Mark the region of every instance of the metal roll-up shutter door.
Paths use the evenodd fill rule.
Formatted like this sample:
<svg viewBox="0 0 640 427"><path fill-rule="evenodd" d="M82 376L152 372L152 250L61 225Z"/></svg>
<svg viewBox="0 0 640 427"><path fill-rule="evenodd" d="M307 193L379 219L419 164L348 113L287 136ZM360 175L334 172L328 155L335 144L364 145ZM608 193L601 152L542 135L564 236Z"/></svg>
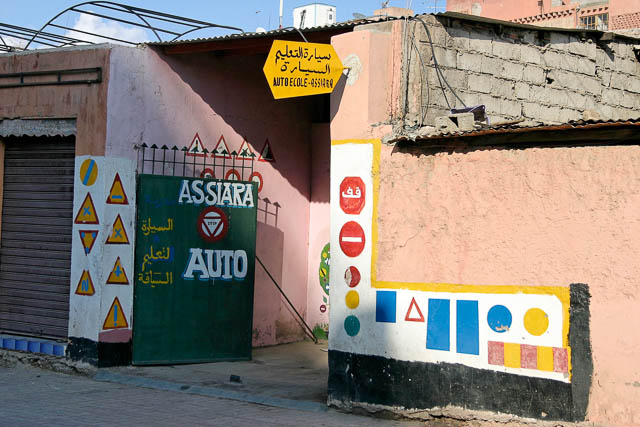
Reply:
<svg viewBox="0 0 640 427"><path fill-rule="evenodd" d="M75 147L74 138L11 138L5 140L4 182L0 247L0 331L43 336L66 337L68 328L73 205L73 192Z"/></svg>

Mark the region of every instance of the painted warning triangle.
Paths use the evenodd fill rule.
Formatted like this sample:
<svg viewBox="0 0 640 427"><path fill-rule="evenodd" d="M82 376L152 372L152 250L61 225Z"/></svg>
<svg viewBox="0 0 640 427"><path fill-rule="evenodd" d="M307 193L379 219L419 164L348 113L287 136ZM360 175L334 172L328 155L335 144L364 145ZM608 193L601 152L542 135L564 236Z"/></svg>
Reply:
<svg viewBox="0 0 640 427"><path fill-rule="evenodd" d="M245 161L252 161L254 160L256 156L253 152L245 138L238 152L237 158L242 160Z"/></svg>
<svg viewBox="0 0 640 427"><path fill-rule="evenodd" d="M260 155L258 160L262 162L270 162L274 163L276 162L269 140L267 139L263 147L260 152Z"/></svg>
<svg viewBox="0 0 640 427"><path fill-rule="evenodd" d="M106 202L107 204L111 204L128 205L128 199L123 186L119 173L116 173L109 195Z"/></svg>
<svg viewBox="0 0 640 427"><path fill-rule="evenodd" d="M116 297L113 302L103 324L103 329L111 329L128 328L128 323L120 302L118 298Z"/></svg>
<svg viewBox="0 0 640 427"><path fill-rule="evenodd" d="M129 285L129 281L121 262L120 257L117 257L116 261L112 270L106 282L108 284L125 285Z"/></svg>
<svg viewBox="0 0 640 427"><path fill-rule="evenodd" d="M99 224L99 222L95 207L90 193L88 193L83 202L75 218L74 223L77 224Z"/></svg>
<svg viewBox="0 0 640 427"><path fill-rule="evenodd" d="M111 232L109 236L106 241L106 244L130 244L122 219L118 213Z"/></svg>
<svg viewBox="0 0 640 427"><path fill-rule="evenodd" d="M188 156L201 157L205 157L204 148L202 141L197 133L196 133L185 155Z"/></svg>
<svg viewBox="0 0 640 427"><path fill-rule="evenodd" d="M81 241L84 249L85 255L89 255L94 245L96 240L97 240L98 230L79 230Z"/></svg>
<svg viewBox="0 0 640 427"><path fill-rule="evenodd" d="M405 321L421 322L425 322L424 316L423 315L419 307L416 302L415 298L412 298L412 300L408 310L405 317ZM417 316L416 317L416 313L412 313L414 307L417 312Z"/></svg>
<svg viewBox="0 0 640 427"><path fill-rule="evenodd" d="M222 159L232 160L232 156L230 154L230 150L222 134L217 144L213 151L212 157Z"/></svg>
<svg viewBox="0 0 640 427"><path fill-rule="evenodd" d="M82 295L91 296L95 294L95 290L92 279L88 270L84 270L82 274L76 289L75 294Z"/></svg>

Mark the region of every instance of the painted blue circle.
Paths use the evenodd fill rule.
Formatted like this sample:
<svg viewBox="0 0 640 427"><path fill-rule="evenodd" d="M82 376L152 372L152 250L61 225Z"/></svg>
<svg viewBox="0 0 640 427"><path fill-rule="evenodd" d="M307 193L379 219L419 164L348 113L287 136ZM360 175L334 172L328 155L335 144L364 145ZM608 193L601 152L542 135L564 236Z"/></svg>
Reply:
<svg viewBox="0 0 640 427"><path fill-rule="evenodd" d="M487 317L487 321L491 329L496 332L501 333L507 332L511 326L512 322L512 315L509 309L502 305L494 305L489 311Z"/></svg>
<svg viewBox="0 0 640 427"><path fill-rule="evenodd" d="M357 317L351 315L345 318L344 325L345 331L346 331L348 335L352 337L358 334L360 329L360 323Z"/></svg>

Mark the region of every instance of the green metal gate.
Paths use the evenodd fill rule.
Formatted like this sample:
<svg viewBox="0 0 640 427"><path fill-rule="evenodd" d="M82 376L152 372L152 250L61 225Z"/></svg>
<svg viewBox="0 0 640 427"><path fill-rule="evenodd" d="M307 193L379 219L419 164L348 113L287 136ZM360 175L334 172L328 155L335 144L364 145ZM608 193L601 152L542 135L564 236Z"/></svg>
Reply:
<svg viewBox="0 0 640 427"><path fill-rule="evenodd" d="M136 238L133 337L133 364L166 364L251 359L251 352L255 255L257 187L255 183L154 175L139 175Z"/></svg>

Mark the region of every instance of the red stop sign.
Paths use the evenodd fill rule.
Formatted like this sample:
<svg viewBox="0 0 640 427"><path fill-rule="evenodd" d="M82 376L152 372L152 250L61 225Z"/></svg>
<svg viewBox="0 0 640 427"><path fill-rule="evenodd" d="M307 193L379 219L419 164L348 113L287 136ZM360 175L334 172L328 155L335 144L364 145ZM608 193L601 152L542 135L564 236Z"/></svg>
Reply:
<svg viewBox="0 0 640 427"><path fill-rule="evenodd" d="M363 209L365 202L365 185L360 177L345 177L340 186L340 205L343 211L348 214L359 214Z"/></svg>
<svg viewBox="0 0 640 427"><path fill-rule="evenodd" d="M340 247L345 254L350 257L355 257L361 254L365 245L365 236L362 227L357 223L353 221L345 223L340 232L339 239Z"/></svg>

